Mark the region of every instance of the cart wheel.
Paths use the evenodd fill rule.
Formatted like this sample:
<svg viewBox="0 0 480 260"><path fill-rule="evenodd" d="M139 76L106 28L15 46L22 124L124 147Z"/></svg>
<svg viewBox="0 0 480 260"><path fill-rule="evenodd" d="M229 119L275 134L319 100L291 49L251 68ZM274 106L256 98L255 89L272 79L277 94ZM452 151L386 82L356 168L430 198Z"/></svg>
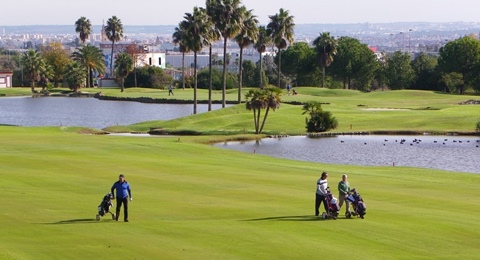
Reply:
<svg viewBox="0 0 480 260"><path fill-rule="evenodd" d="M327 214L325 213L326 212L322 213L322 219L326 219L327 218Z"/></svg>
<svg viewBox="0 0 480 260"><path fill-rule="evenodd" d="M97 214L96 216L96 220L99 221L100 219L100 215Z"/></svg>
<svg viewBox="0 0 480 260"><path fill-rule="evenodd" d="M115 220L116 219L116 215L114 214L112 214L112 219Z"/></svg>
<svg viewBox="0 0 480 260"><path fill-rule="evenodd" d="M346 218L351 218L351 214L352 213L348 212L345 214Z"/></svg>

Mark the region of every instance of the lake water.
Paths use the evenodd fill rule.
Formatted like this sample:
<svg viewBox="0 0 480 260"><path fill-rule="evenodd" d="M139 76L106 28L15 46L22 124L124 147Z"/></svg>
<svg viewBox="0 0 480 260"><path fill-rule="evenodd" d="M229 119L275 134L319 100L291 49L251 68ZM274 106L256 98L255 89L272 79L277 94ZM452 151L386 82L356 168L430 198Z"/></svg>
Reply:
<svg viewBox="0 0 480 260"><path fill-rule="evenodd" d="M37 98L27 97L2 97L0 100L0 124L6 124L26 126L83 126L101 129L109 126L120 125L127 125L146 121L157 120L167 120L187 116L193 113L193 104L157 104L123 101L104 101L92 98L50 97L41 97ZM208 105L200 103L197 107L199 113L208 112ZM211 109L217 109L221 108L221 104L214 104Z"/></svg>
<svg viewBox="0 0 480 260"><path fill-rule="evenodd" d="M452 171L475 173L480 173L480 137L458 136L392 136L370 135L344 135L340 136L320 138L294 137L264 139L259 141L239 142L230 142L218 144L214 146L251 153L257 153L282 158L324 163L375 166L406 166L437 169Z"/></svg>

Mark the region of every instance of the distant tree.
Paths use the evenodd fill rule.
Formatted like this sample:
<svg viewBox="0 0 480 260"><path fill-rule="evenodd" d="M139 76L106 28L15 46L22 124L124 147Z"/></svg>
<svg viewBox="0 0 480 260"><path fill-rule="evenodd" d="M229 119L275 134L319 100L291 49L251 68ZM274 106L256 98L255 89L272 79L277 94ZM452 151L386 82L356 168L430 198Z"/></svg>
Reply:
<svg viewBox="0 0 480 260"><path fill-rule="evenodd" d="M123 37L123 25L121 20L115 16L113 16L107 20L107 24L105 28L106 35L107 37L112 43L110 62L110 75L113 75L113 64L114 46L115 42L116 42L120 41Z"/></svg>
<svg viewBox="0 0 480 260"><path fill-rule="evenodd" d="M115 73L117 77L121 82L121 92L124 92L124 80L133 69L133 60L129 54L124 52L121 53L117 56L114 67L115 69Z"/></svg>
<svg viewBox="0 0 480 260"><path fill-rule="evenodd" d="M313 101L311 101L304 104L303 108L302 108L304 112L301 114L309 114L310 118L305 118L306 124L307 132L324 132L333 129L337 128L338 124L337 118L333 117L331 113L327 111L323 111L321 107L321 103Z"/></svg>
<svg viewBox="0 0 480 260"><path fill-rule="evenodd" d="M186 46L188 46L188 49L194 52L194 101L193 114L197 114L197 88L198 84L197 79L197 53L201 51L203 47L209 44L207 40L209 33L210 28L208 26L204 26L205 23L208 23L208 19L207 15L206 10L202 8L194 7L193 13L186 13L182 22L181 21L180 27L185 31L186 35Z"/></svg>
<svg viewBox="0 0 480 260"><path fill-rule="evenodd" d="M257 69L255 63L249 60L245 60L242 64L242 85L252 87L257 85L256 81L257 77Z"/></svg>
<svg viewBox="0 0 480 260"><path fill-rule="evenodd" d="M40 53L35 50L31 49L30 48L27 52L23 53L22 60L23 72L26 78L26 79L30 80L32 90L34 90L36 81L39 81L42 73L43 72L47 70L45 61L41 55L40 54Z"/></svg>
<svg viewBox="0 0 480 260"><path fill-rule="evenodd" d="M461 74L463 83L459 90L459 94L465 94L465 85L471 82L471 79L475 77L475 75L480 73L479 69L480 57L480 41L470 36L466 36L456 40L448 42L445 46L440 49L438 63L439 68L446 73L456 72Z"/></svg>
<svg viewBox="0 0 480 260"><path fill-rule="evenodd" d="M263 88L264 84L263 77L264 73L263 66L263 55L266 51L267 46L271 43L271 39L267 32L265 26L259 26L258 29L258 35L257 40L254 45L254 46L256 50L259 54L260 55L259 62L258 71L259 69L259 83L258 87Z"/></svg>
<svg viewBox="0 0 480 260"><path fill-rule="evenodd" d="M220 70L216 68L212 68L212 73L210 73L209 69L204 69L200 70L197 76L197 84L198 88L203 89L210 89L210 78L212 81L212 90L222 90L223 86L223 75ZM238 75L235 73L227 73L227 81L226 89L232 89L238 87Z"/></svg>
<svg viewBox="0 0 480 260"><path fill-rule="evenodd" d="M322 68L322 87L325 87L325 69L332 63L337 52L338 43L336 39L332 35L331 37L329 32L323 32L314 40L313 44L317 52L318 60Z"/></svg>
<svg viewBox="0 0 480 260"><path fill-rule="evenodd" d="M75 30L78 34L79 32L79 37L83 45L85 44L86 39L88 39L90 34L91 34L91 30L92 26L90 20L85 17L80 17L75 23Z"/></svg>
<svg viewBox="0 0 480 260"><path fill-rule="evenodd" d="M76 92L83 86L85 85L86 79L87 74L83 66L77 62L74 61L66 66L64 73L64 80L67 86L72 90Z"/></svg>
<svg viewBox="0 0 480 260"><path fill-rule="evenodd" d="M307 86L313 86L317 85L320 79L319 72L319 67L317 63L315 49L311 48L307 43L303 42L297 42L287 48L282 54L282 71L286 76L290 77L294 81L296 85Z"/></svg>
<svg viewBox="0 0 480 260"><path fill-rule="evenodd" d="M222 108L225 108L226 104L226 90L227 70L226 66L227 64L227 41L231 39L237 35L241 28L242 16L242 12L246 10L241 5L241 0L207 0L206 6L208 15L210 16L215 26L216 30L218 30L223 38L224 47L223 50L223 78L222 101Z"/></svg>
<svg viewBox="0 0 480 260"><path fill-rule="evenodd" d="M181 22L174 30L174 32L172 36L173 38L173 42L174 44L179 46L179 50L182 54L182 88L185 89L185 60L185 53L189 52L189 50L187 44L187 33L186 28L182 28Z"/></svg>
<svg viewBox="0 0 480 260"><path fill-rule="evenodd" d="M442 75L440 82L441 83L443 84L445 93L455 93L455 92L459 93L461 90L463 86L463 78L462 74L456 72L452 72L450 73L446 73Z"/></svg>
<svg viewBox="0 0 480 260"><path fill-rule="evenodd" d="M169 84L173 81L173 78L169 75L160 67L152 66L146 65L148 66L139 67L136 69L137 75L136 77L137 81L137 86L143 88L156 88L163 89ZM135 75L131 72L125 79L125 87L135 87Z"/></svg>
<svg viewBox="0 0 480 260"><path fill-rule="evenodd" d="M282 50L293 43L294 39L294 28L295 26L294 21L294 17L290 15L288 11L280 7L279 13L268 17L271 19L267 26L267 33L271 36L272 40L278 51L278 83L277 87L280 88L281 86L281 58Z"/></svg>
<svg viewBox="0 0 480 260"><path fill-rule="evenodd" d="M54 82L54 86L57 87L59 81L62 81L65 69L67 65L71 63L70 57L69 57L67 52L63 48L62 44L58 42L50 42L48 45L43 47L41 51L42 55L44 58L46 63L51 67L52 71L51 77Z"/></svg>
<svg viewBox="0 0 480 260"><path fill-rule="evenodd" d="M134 82L135 82L134 87L137 87L136 73L137 63L145 58L146 55L145 54L143 48L142 48L136 44L132 43L133 44L128 45L125 50L125 53L128 53L131 57L133 62Z"/></svg>
<svg viewBox="0 0 480 260"><path fill-rule="evenodd" d="M246 108L253 111L255 130L255 134L262 134L264 126L270 110L271 109L274 111L280 107L281 99L281 91L279 88L269 87L270 88L258 89L252 89L247 92L246 97ZM261 111L265 108L265 112L262 123L260 126Z"/></svg>
<svg viewBox="0 0 480 260"><path fill-rule="evenodd" d="M74 61L78 62L82 66L83 66L86 72L86 76L87 78L86 82L88 87L92 87L93 83L93 74L101 74L105 73L105 59L102 51L98 47L91 45L84 45L81 47L76 49L76 51L72 53L72 57Z"/></svg>
<svg viewBox="0 0 480 260"><path fill-rule="evenodd" d="M238 97L238 102L240 105L242 98L241 94L242 90L243 76L242 74L243 70L243 50L252 44L255 43L258 37L258 26L257 28L258 21L255 15L253 15L253 10L247 10L243 7L242 15L242 19L241 28L238 34L235 38L235 40L239 46L240 50L239 64L242 64L242 66L239 66L239 74Z"/></svg>
<svg viewBox="0 0 480 260"><path fill-rule="evenodd" d="M379 65L375 54L370 50L366 44L363 44L357 39L349 37L343 37L338 40L338 47L336 47L337 53L331 67L334 76L342 81L345 89L355 88L364 91L369 89L373 80L375 77L375 73Z"/></svg>
<svg viewBox="0 0 480 260"><path fill-rule="evenodd" d="M412 89L427 90L438 90L438 83L440 79L439 74L437 71L438 59L435 57L422 52L413 60L411 64L414 71L415 75L414 81L411 87Z"/></svg>
<svg viewBox="0 0 480 260"><path fill-rule="evenodd" d="M404 53L397 51L392 55L387 57L385 72L389 88L393 90L398 90L408 88L412 84L414 77L414 72L411 66L410 57L409 53Z"/></svg>

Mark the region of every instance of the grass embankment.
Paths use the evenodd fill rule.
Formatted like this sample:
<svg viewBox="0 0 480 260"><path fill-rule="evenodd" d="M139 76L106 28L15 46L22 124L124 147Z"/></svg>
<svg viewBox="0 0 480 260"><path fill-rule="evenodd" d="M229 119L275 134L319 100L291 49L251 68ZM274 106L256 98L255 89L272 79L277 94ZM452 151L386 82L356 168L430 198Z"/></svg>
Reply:
<svg viewBox="0 0 480 260"><path fill-rule="evenodd" d="M480 116L480 105L462 105L458 103L473 99L479 100L480 96L446 94L427 91L415 91L409 90L366 93L348 90L335 90L315 88L297 88L299 95L293 96L284 94L282 99L287 102L297 102L318 101L324 103L321 108L331 112L338 119L339 127L331 131L339 132L386 131L386 132L411 131L439 133L452 132L474 132L476 123ZM238 134L253 133L253 112L245 110L245 104L240 104L229 108L167 121L160 121L144 122L129 126L106 128L110 131L147 131L151 128L161 128L166 132L193 131L204 134ZM302 115L302 105L296 105L282 104L278 110L270 112L266 123L264 132L268 134L288 134L292 135L305 134L305 115ZM137 88L131 95L128 91L122 95L129 96L140 95ZM206 98L206 92L200 90L199 98ZM189 94L183 98L190 98L192 93L188 90L184 90ZM182 93L183 89L176 92Z"/></svg>
<svg viewBox="0 0 480 260"><path fill-rule="evenodd" d="M474 259L480 254L480 229L477 222L480 211L480 175L398 167L366 167L329 165L276 159L256 154L245 154L190 142L192 137L170 138L149 138L75 134L78 129L52 128L0 127L1 202L0 221L0 259L96 259L111 256L121 256L125 259L306 259L322 256L341 259L354 257L362 259ZM366 219L322 220L313 216L314 184L323 170L330 172L329 182L334 192L342 173L349 174L351 184L359 189L368 205ZM115 222L107 217L98 222L94 220L97 205L120 173L124 173L131 184L134 200L130 205L131 223Z"/></svg>

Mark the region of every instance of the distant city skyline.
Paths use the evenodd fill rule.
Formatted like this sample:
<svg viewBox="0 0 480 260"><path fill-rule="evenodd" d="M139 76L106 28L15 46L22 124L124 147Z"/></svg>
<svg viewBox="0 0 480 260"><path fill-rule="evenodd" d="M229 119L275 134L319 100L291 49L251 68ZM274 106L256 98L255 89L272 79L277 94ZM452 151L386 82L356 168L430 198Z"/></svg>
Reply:
<svg viewBox="0 0 480 260"><path fill-rule="evenodd" d="M268 24L268 16L276 13L282 7L295 17L294 22L298 24L328 23L335 24L358 23L426 22L480 22L480 0L392 0L388 1L374 0L339 0L335 1L315 0L277 0L273 1L249 0L243 0L242 3L249 9L253 9L261 24ZM124 25L175 25L183 19L183 15L187 12L192 12L194 6L205 7L205 0L186 0L168 1L150 0L136 1L118 0L114 1L94 0L73 1L69 0L27 0L2 7L9 11L4 11L0 17L0 26L33 25L65 25L74 24L76 20L82 16L88 17L93 25L99 25L114 15L121 19Z"/></svg>

